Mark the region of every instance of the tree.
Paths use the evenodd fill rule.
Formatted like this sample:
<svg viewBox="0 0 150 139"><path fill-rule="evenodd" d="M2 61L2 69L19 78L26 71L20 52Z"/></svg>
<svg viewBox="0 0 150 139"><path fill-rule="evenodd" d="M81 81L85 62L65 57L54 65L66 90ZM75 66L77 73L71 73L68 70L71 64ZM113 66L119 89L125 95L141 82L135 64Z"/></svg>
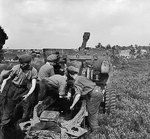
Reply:
<svg viewBox="0 0 150 139"><path fill-rule="evenodd" d="M111 49L111 45L109 43L107 46L106 44L106 48L107 50Z"/></svg>
<svg viewBox="0 0 150 139"><path fill-rule="evenodd" d="M103 47L101 43L99 43L94 47L97 48L102 48Z"/></svg>
<svg viewBox="0 0 150 139"><path fill-rule="evenodd" d="M134 47L132 46L134 45L130 45L129 47L130 51L130 55L135 55L136 52Z"/></svg>
<svg viewBox="0 0 150 139"><path fill-rule="evenodd" d="M4 58L4 53L2 49L4 44L5 44L5 42L8 38L8 37L3 28L0 26L0 63Z"/></svg>
<svg viewBox="0 0 150 139"><path fill-rule="evenodd" d="M4 44L5 44L5 42L8 38L8 37L3 28L0 26L0 49L2 49Z"/></svg>

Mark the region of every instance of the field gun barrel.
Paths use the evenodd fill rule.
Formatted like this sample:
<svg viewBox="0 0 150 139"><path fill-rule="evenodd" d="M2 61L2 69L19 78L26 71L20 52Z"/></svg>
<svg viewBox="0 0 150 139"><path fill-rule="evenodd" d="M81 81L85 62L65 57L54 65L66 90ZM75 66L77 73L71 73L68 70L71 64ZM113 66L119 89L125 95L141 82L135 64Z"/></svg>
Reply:
<svg viewBox="0 0 150 139"><path fill-rule="evenodd" d="M89 40L90 36L90 32L84 32L82 45L80 45L82 46L78 49L83 50L86 48L87 41Z"/></svg>

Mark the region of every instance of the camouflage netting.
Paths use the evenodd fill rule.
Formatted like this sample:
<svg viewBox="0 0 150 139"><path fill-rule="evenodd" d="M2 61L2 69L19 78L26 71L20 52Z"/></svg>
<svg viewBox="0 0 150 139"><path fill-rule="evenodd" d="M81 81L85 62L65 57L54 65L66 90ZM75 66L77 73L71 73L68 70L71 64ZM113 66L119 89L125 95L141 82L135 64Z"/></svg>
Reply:
<svg viewBox="0 0 150 139"><path fill-rule="evenodd" d="M24 138L27 139L60 139L60 133L52 132L54 131L44 130L39 130L35 131L29 132L29 134L26 134L28 135Z"/></svg>

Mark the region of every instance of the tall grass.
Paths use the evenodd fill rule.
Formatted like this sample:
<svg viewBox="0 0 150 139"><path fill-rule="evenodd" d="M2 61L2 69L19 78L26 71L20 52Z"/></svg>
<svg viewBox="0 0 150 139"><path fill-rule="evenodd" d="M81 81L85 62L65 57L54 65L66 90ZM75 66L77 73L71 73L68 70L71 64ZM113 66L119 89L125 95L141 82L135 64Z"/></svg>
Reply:
<svg viewBox="0 0 150 139"><path fill-rule="evenodd" d="M117 104L116 110L115 114L111 115L100 115L99 118L100 129L95 133L91 133L87 138L96 139L96 138L103 139L150 139L150 72L149 65L150 61L148 60L133 60L129 62L129 66L123 69L119 69L115 70L113 74L114 74L112 81L112 87L116 90Z"/></svg>

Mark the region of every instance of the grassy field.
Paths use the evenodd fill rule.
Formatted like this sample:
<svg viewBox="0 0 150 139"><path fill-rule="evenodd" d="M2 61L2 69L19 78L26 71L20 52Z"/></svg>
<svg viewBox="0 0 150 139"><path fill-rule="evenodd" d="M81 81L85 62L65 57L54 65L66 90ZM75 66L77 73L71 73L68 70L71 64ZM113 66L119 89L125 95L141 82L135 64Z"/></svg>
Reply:
<svg viewBox="0 0 150 139"><path fill-rule="evenodd" d="M100 129L87 138L96 139L96 138L103 139L150 139L150 65L150 60L131 60L133 61L129 61L129 65L123 68L119 68L115 70L114 71L114 75L112 81L112 87L116 90L117 98L117 107L116 111L114 115L101 115L99 116L99 120L101 127Z"/></svg>

